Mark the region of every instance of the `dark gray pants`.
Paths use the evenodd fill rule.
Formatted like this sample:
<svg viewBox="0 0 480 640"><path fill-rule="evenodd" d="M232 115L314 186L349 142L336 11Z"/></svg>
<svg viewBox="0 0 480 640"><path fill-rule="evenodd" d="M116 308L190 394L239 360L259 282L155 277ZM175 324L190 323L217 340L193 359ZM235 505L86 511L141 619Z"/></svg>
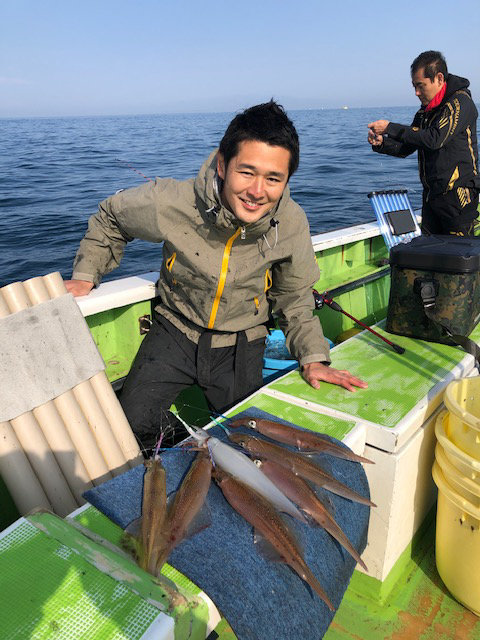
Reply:
<svg viewBox="0 0 480 640"><path fill-rule="evenodd" d="M198 345L191 341L178 329L160 315L155 314L152 326L142 343L120 394L120 402L144 453L148 456L162 434L162 446L171 446L188 435L183 426L169 410L180 391L196 383L202 390L211 409L217 413L222 413L229 407L263 385L262 373L263 355L265 343L264 338L248 343L245 339L230 347L210 348L209 341L211 334L203 334Z"/></svg>

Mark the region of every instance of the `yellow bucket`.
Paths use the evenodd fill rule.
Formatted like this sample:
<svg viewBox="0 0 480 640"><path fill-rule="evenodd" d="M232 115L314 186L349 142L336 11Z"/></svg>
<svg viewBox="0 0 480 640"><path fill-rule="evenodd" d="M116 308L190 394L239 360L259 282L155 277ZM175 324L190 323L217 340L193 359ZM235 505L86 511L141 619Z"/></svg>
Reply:
<svg viewBox="0 0 480 640"><path fill-rule="evenodd" d="M470 502L474 506L480 509L480 485L463 475L448 459L441 444L437 442L435 453L435 458L437 463L440 467L448 484L461 496Z"/></svg>
<svg viewBox="0 0 480 640"><path fill-rule="evenodd" d="M447 411L442 411L437 418L435 428L436 438L441 445L446 456L449 461L458 471L462 475L480 485L480 461L474 458L457 447L447 436L447 432L451 416Z"/></svg>
<svg viewBox="0 0 480 640"><path fill-rule="evenodd" d="M452 489L446 480L439 464L435 460L432 472L434 480L439 490L437 509L436 544L436 563L438 572L446 587L455 598L478 616L480 616L480 558L480 510Z"/></svg>
<svg viewBox="0 0 480 640"><path fill-rule="evenodd" d="M447 431L447 437L462 450L480 461L480 376L452 381L447 387L444 396L445 405L450 412L450 416Z"/></svg>

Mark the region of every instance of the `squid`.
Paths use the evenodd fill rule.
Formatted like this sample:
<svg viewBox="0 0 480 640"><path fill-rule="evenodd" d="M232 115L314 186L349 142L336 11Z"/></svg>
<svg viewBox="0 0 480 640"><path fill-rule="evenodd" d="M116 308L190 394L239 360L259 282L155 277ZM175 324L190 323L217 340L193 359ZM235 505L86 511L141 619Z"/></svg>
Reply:
<svg viewBox="0 0 480 640"><path fill-rule="evenodd" d="M144 481L142 504L142 514L140 522L139 549L139 563L141 567L153 575L157 575L160 570L164 560L167 541L166 526L167 500L166 491L166 479L165 470L159 458L153 458L144 462L146 469Z"/></svg>
<svg viewBox="0 0 480 640"><path fill-rule="evenodd" d="M257 460L255 462L264 473L294 502L318 524L323 528L344 547L357 562L366 570L368 569L358 553L333 517L324 506L313 490L306 481L292 473L289 469L269 460Z"/></svg>
<svg viewBox="0 0 480 640"><path fill-rule="evenodd" d="M188 528L204 504L211 482L212 464L210 458L203 453L197 455L174 497L172 504L168 507L167 524L167 543L165 549L165 562L173 549L187 536Z"/></svg>
<svg viewBox="0 0 480 640"><path fill-rule="evenodd" d="M321 452L329 454L335 457L362 463L373 463L372 461L354 453L348 448L340 446L321 435L313 432L268 420L258 418L250 419L246 417L229 422L228 427L237 428L241 426L249 427L268 437L285 444L295 446L299 449L312 452Z"/></svg>
<svg viewBox="0 0 480 640"><path fill-rule="evenodd" d="M301 454L293 452L283 447L254 436L250 436L245 434L238 433L229 435L229 439L234 443L239 445L255 457L272 460L289 469L295 474L336 494L356 502L372 506L377 506L367 498L362 496L331 476L320 468L320 467L307 457Z"/></svg>
<svg viewBox="0 0 480 640"><path fill-rule="evenodd" d="M237 512L258 531L259 531L275 550L282 561L291 567L322 599L331 611L334 611L334 606L317 579L307 565L299 549L293 534L269 501L254 490L236 479L216 466L214 473L214 477L226 499Z"/></svg>

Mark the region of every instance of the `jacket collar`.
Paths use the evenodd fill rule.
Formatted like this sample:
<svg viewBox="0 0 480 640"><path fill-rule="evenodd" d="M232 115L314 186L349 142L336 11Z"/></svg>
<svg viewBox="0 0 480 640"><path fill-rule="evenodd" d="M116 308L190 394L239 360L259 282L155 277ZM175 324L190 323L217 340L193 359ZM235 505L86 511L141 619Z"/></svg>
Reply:
<svg viewBox="0 0 480 640"><path fill-rule="evenodd" d="M444 105L453 95L455 93L460 90L465 91L471 98L471 94L468 88L470 84L469 80L465 78L451 74L447 75L446 83L447 87L443 97L439 104L437 104L432 108L427 111L427 108L423 106L419 109L419 113L428 113Z"/></svg>
<svg viewBox="0 0 480 640"><path fill-rule="evenodd" d="M432 110L441 104L443 100L446 93L447 87L447 83L444 83L444 84L434 97L428 104L425 108L426 113L427 112Z"/></svg>

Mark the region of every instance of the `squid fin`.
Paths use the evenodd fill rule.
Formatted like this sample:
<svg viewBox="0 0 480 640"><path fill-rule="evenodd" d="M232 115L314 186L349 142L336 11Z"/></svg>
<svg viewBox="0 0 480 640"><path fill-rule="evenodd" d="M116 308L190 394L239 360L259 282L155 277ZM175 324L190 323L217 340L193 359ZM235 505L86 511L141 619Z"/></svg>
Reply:
<svg viewBox="0 0 480 640"><path fill-rule="evenodd" d="M135 538L139 538L140 534L141 527L142 521L142 516L139 517L131 521L124 530L126 534L127 534Z"/></svg>
<svg viewBox="0 0 480 640"><path fill-rule="evenodd" d="M212 523L212 519L211 510L208 503L208 499L206 499L201 508L187 527L183 540L188 539L199 533L210 526ZM174 501L177 492L175 490L169 494L167 501L167 510L169 510Z"/></svg>
<svg viewBox="0 0 480 640"><path fill-rule="evenodd" d="M259 529L255 528L253 530L253 538L255 546L260 555L267 560L273 562L285 562L285 561L273 545L263 534ZM287 523L284 516L280 516L284 525L288 530L297 548L303 556L304 550L303 545L300 541L297 532L288 521ZM310 516L306 516L307 521Z"/></svg>

